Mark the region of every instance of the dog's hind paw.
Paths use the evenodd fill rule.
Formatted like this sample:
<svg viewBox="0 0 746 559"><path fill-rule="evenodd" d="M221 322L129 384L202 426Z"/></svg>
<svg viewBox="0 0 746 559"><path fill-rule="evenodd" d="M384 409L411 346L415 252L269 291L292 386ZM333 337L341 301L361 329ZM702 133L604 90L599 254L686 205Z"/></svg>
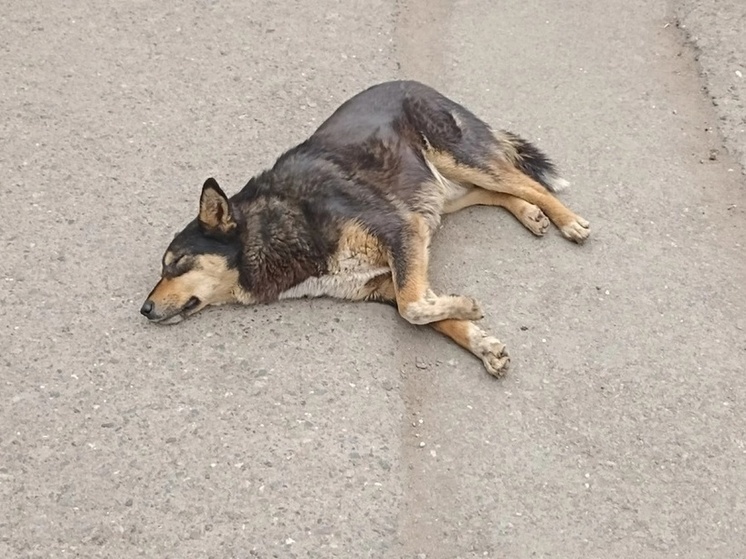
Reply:
<svg viewBox="0 0 746 559"><path fill-rule="evenodd" d="M497 339L488 335L481 341L479 354L487 371L493 376L497 378L504 376L507 371L510 362L510 358L506 350L506 346Z"/></svg>
<svg viewBox="0 0 746 559"><path fill-rule="evenodd" d="M577 216L568 223L560 227L560 231L566 238L579 244L581 244L587 239L590 234L589 223L588 221L578 216Z"/></svg>

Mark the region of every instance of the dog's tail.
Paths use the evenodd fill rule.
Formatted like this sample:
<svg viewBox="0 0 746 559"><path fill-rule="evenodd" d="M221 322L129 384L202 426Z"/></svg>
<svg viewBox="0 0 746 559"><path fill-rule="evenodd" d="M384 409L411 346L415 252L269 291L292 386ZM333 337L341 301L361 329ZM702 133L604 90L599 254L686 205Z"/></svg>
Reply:
<svg viewBox="0 0 746 559"><path fill-rule="evenodd" d="M504 150L507 156L517 168L553 192L558 192L567 188L570 183L558 175L554 164L544 153L531 143L510 132L501 131L500 135L503 142L509 148Z"/></svg>

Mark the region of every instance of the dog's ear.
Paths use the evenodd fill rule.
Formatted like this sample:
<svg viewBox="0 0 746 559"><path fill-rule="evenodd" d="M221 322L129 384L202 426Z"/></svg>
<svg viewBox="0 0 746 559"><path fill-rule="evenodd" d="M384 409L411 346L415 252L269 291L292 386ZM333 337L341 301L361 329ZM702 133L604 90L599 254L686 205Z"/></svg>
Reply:
<svg viewBox="0 0 746 559"><path fill-rule="evenodd" d="M201 194L198 220L201 226L208 232L216 232L222 234L228 234L232 232L236 229L237 225L233 217L229 201L225 194L215 179L211 177L205 181Z"/></svg>

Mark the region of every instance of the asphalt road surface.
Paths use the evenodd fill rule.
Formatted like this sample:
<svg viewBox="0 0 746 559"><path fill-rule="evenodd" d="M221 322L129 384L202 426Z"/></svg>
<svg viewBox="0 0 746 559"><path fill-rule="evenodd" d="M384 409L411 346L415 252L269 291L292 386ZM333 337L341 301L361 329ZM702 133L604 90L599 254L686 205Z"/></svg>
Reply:
<svg viewBox="0 0 746 559"><path fill-rule="evenodd" d="M741 105L721 102L709 75L741 80L743 58L715 56L677 24L680 8L649 0L495 2L490 0L199 2L30 2L6 1L0 9L0 337L0 558L227 558L733 558L746 556L746 196L736 147ZM202 180L215 175L229 193L309 133L344 99L375 82L404 77L426 80L494 124L530 137L555 158L573 187L562 199L592 224L592 239L578 248L553 232L537 240L505 212L479 207L448 218L433 247L433 283L439 290L476 296L486 307L485 326L509 346L513 360L509 376L499 381L487 375L478 361L433 332L407 325L390 307L321 300L210 310L176 327L149 326L137 310L159 274L159 259L172 234L195 215ZM723 2L731 14L687 11L688 22L746 52L744 35L718 30L744 18L742 2Z"/></svg>

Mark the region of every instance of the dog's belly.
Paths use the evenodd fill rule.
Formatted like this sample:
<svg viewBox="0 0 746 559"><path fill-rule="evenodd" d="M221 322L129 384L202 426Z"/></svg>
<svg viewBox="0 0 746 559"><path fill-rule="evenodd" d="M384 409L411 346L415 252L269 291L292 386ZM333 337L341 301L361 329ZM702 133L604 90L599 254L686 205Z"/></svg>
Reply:
<svg viewBox="0 0 746 559"><path fill-rule="evenodd" d="M353 270L343 270L322 276L309 278L280 294L278 299L284 299L308 297L320 297L325 296L346 299L357 300L365 298L371 291L369 282L376 277L390 273L390 269L386 267L365 267L361 266Z"/></svg>

